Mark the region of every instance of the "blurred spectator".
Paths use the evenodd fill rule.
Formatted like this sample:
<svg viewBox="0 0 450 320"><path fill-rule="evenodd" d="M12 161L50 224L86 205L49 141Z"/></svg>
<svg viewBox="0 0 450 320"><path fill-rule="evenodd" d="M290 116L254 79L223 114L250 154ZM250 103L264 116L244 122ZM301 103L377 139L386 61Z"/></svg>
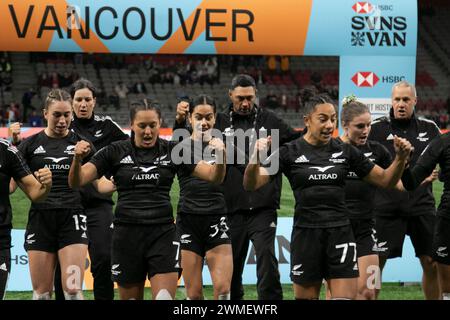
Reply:
<svg viewBox="0 0 450 320"><path fill-rule="evenodd" d="M273 109L275 109L279 107L278 96L271 90L270 90L266 97L266 99L265 103L266 107Z"/></svg>
<svg viewBox="0 0 450 320"><path fill-rule="evenodd" d="M287 56L282 56L281 59L281 72L284 74L289 73L290 69L290 64L289 57Z"/></svg>
<svg viewBox="0 0 450 320"><path fill-rule="evenodd" d="M112 92L109 96L109 102L114 106L116 110L120 109L120 101L119 97L116 92Z"/></svg>
<svg viewBox="0 0 450 320"><path fill-rule="evenodd" d="M149 77L148 82L152 84L152 85L156 83L160 83L162 79L161 78L160 73L158 68L152 68L154 69L150 69L148 73L149 75Z"/></svg>
<svg viewBox="0 0 450 320"><path fill-rule="evenodd" d="M281 107L285 110L283 111L287 111L288 105L288 98L286 93L283 93L281 97L281 104L280 102Z"/></svg>
<svg viewBox="0 0 450 320"><path fill-rule="evenodd" d="M61 88L65 88L71 86L71 85L73 82L72 76L68 73L70 72L65 71L62 75L58 74L58 81Z"/></svg>
<svg viewBox="0 0 450 320"><path fill-rule="evenodd" d="M12 70L11 64L5 56L1 56L3 57L0 57L0 73L6 72L4 73L10 73Z"/></svg>
<svg viewBox="0 0 450 320"><path fill-rule="evenodd" d="M17 104L13 102L11 102L8 107L6 111L6 114L8 123L11 123L20 121L20 113L19 108Z"/></svg>
<svg viewBox="0 0 450 320"><path fill-rule="evenodd" d="M11 91L12 78L11 73L6 72L2 72L0 75L0 84L2 87L2 91Z"/></svg>
<svg viewBox="0 0 450 320"><path fill-rule="evenodd" d="M29 110L34 110L34 108L31 103L31 102L33 98L35 94L36 96L36 91L32 88L28 89L30 90L25 91L22 97L23 115L23 121L26 123Z"/></svg>
<svg viewBox="0 0 450 320"><path fill-rule="evenodd" d="M206 80L211 86L216 82L217 78L217 57L211 57L207 59L204 64L206 76Z"/></svg>
<svg viewBox="0 0 450 320"><path fill-rule="evenodd" d="M37 113L36 110L32 110L31 114L29 118L28 122L31 128L32 127L42 127L43 125L43 121L42 116Z"/></svg>
<svg viewBox="0 0 450 320"><path fill-rule="evenodd" d="M115 92L119 98L124 99L126 98L129 91L127 86L121 81L116 84L116 85L114 89Z"/></svg>
<svg viewBox="0 0 450 320"><path fill-rule="evenodd" d="M270 74L275 74L278 70L278 64L277 60L275 56L269 56L267 59L267 67Z"/></svg>
<svg viewBox="0 0 450 320"><path fill-rule="evenodd" d="M75 53L74 56L74 63L75 65L79 64L83 64L83 54L79 53Z"/></svg>
<svg viewBox="0 0 450 320"><path fill-rule="evenodd" d="M319 73L315 71L311 74L310 79L312 83L312 84L319 88L321 84L322 79L322 75Z"/></svg>
<svg viewBox="0 0 450 320"><path fill-rule="evenodd" d="M96 104L101 107L103 107L103 109L107 108L108 103L106 95L104 91L99 87L97 87L96 90Z"/></svg>
<svg viewBox="0 0 450 320"><path fill-rule="evenodd" d="M51 81L51 88L59 88L60 86L59 80L59 76L58 76L57 72L52 72L50 77Z"/></svg>
<svg viewBox="0 0 450 320"><path fill-rule="evenodd" d="M147 92L147 90L145 84L141 81L139 81L135 83L132 90L134 92L132 93L141 94L146 94Z"/></svg>
<svg viewBox="0 0 450 320"><path fill-rule="evenodd" d="M264 84L265 82L264 76L262 70L260 69L258 69L256 79L256 84L259 85Z"/></svg>
<svg viewBox="0 0 450 320"><path fill-rule="evenodd" d="M155 67L152 56L149 56L144 60L143 65L144 63L144 68L148 71L149 71L155 68Z"/></svg>
<svg viewBox="0 0 450 320"><path fill-rule="evenodd" d="M50 88L52 86L52 82L50 78L46 72L42 72L38 79L38 83L39 87L48 87Z"/></svg>
<svg viewBox="0 0 450 320"><path fill-rule="evenodd" d="M303 103L302 96L300 92L301 91L298 91L295 98L295 109L297 113L303 106Z"/></svg>

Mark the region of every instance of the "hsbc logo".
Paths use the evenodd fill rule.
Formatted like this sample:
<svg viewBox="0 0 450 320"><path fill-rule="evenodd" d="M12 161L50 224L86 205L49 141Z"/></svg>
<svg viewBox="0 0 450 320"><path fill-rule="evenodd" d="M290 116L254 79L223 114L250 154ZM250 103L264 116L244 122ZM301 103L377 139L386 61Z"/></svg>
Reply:
<svg viewBox="0 0 450 320"><path fill-rule="evenodd" d="M372 12L373 8L374 8L373 5L368 2L356 2L352 7L352 8L356 13L361 14L366 14Z"/></svg>
<svg viewBox="0 0 450 320"><path fill-rule="evenodd" d="M379 82L380 78L373 72L357 72L351 79L357 87L373 87Z"/></svg>

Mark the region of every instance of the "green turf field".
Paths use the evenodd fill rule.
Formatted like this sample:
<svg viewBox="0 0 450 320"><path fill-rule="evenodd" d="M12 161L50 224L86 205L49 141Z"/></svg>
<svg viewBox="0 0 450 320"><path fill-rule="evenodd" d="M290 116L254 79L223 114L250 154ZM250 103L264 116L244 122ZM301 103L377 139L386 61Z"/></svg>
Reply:
<svg viewBox="0 0 450 320"><path fill-rule="evenodd" d="M379 297L380 300L423 300L423 295L420 286L416 284L408 285L397 283L385 283L382 287L381 293ZM7 292L4 300L30 300L32 296L32 292ZM245 285L245 300L257 300L256 285ZM283 295L285 300L294 300L292 285L283 285ZM205 299L209 300L213 299L213 292L211 286L204 286L204 293ZM185 293L183 288L178 288L176 296L177 300L185 299ZM93 300L93 291L84 291L85 299ZM151 299L151 294L150 289L146 288L144 294L144 299L149 300ZM321 299L325 299L323 289L321 295ZM118 294L116 289L115 295L115 299L118 299Z"/></svg>
<svg viewBox="0 0 450 320"><path fill-rule="evenodd" d="M381 293L380 299L388 299L411 300L423 299L423 295L419 285L410 285L406 286L396 283L384 283ZM24 229L26 225L29 206L29 201L19 188L11 197L11 201L13 208L13 227L16 229ZM281 206L279 213L279 217L289 217L293 215L294 201L292 191L286 178L283 176L283 186L281 200ZM29 292L8 292L5 299L31 299L31 293ZM442 193L443 184L438 181L434 183L434 193L436 200L436 206L440 201L440 197ZM176 180L171 192L172 201L175 211L178 200L179 187ZM249 300L256 299L257 295L255 286L247 285L245 298ZM283 285L284 299L293 299L292 285ZM205 296L210 299L212 298L212 288L208 285L205 289ZM179 289L177 294L177 298L184 299L183 289ZM92 291L85 291L86 299L93 299ZM146 290L146 298L150 298L150 294Z"/></svg>

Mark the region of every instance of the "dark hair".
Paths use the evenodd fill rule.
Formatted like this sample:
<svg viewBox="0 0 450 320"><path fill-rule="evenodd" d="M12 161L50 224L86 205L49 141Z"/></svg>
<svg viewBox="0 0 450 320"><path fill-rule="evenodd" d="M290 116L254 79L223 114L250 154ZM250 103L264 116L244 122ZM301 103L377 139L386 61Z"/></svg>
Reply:
<svg viewBox="0 0 450 320"><path fill-rule="evenodd" d="M59 102L57 101L64 102L68 101L70 105L72 101L72 99L70 95L67 91L60 89L52 89L47 95L47 96L44 103L44 110L46 110L47 111L49 106L55 102Z"/></svg>
<svg viewBox="0 0 450 320"><path fill-rule="evenodd" d="M364 103L354 100L356 101L350 101L349 103L343 104L340 116L341 118L341 122L343 126L348 124L350 122L356 117L362 114L369 113L370 113L370 111L368 107Z"/></svg>
<svg viewBox="0 0 450 320"><path fill-rule="evenodd" d="M238 74L232 79L231 83L230 90L234 90L235 88L239 86L242 87L254 87L256 90L256 84L254 78L249 75L245 74Z"/></svg>
<svg viewBox="0 0 450 320"><path fill-rule="evenodd" d="M304 109L304 115L307 116L314 112L316 108L317 105L324 104L328 103L333 105L334 107L334 104L332 100L328 94L326 94L322 93L311 97L308 101L306 101Z"/></svg>
<svg viewBox="0 0 450 320"><path fill-rule="evenodd" d="M70 92L72 99L74 98L76 91L86 88L92 92L93 98L96 98L97 89L96 88L91 81L88 80L84 78L80 78L79 80L75 81L72 85L70 89Z"/></svg>
<svg viewBox="0 0 450 320"><path fill-rule="evenodd" d="M189 105L189 111L191 115L194 111L195 107L196 107L199 105L209 105L213 107L214 115L216 112L216 104L215 99L208 95L204 94L200 94L195 97L194 97Z"/></svg>
<svg viewBox="0 0 450 320"><path fill-rule="evenodd" d="M137 112L142 111L152 110L156 112L158 116L159 120L161 120L161 112L159 103L155 101L149 101L146 99L142 100L131 101L129 108L130 114L130 121L133 122L137 113Z"/></svg>

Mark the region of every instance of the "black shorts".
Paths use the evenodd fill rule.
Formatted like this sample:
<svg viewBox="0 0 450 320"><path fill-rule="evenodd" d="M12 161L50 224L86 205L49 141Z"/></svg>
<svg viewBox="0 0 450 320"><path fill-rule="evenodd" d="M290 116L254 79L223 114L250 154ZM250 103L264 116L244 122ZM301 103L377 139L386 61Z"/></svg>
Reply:
<svg viewBox="0 0 450 320"><path fill-rule="evenodd" d="M440 216L436 216L436 223L435 234L433 244L433 259L439 263L447 265L450 265L450 259L449 255L450 249L450 219Z"/></svg>
<svg viewBox="0 0 450 320"><path fill-rule="evenodd" d="M377 247L375 225L375 221L371 217L366 219L350 219L352 229L355 239L357 246L357 258L370 255L378 255Z"/></svg>
<svg viewBox="0 0 450 320"><path fill-rule="evenodd" d="M88 244L88 236L86 223L87 219L83 209L54 209L38 210L30 209L29 218L25 234L25 242L24 247L26 251L31 250L50 252L56 252L66 246L74 244Z"/></svg>
<svg viewBox="0 0 450 320"><path fill-rule="evenodd" d="M181 213L177 215L176 225L178 238L181 244L181 249L191 251L204 258L206 252L219 245L226 244L231 244L228 220L226 215L205 215L185 214Z"/></svg>
<svg viewBox="0 0 450 320"><path fill-rule="evenodd" d="M303 285L319 283L324 279L355 278L359 276L357 261L357 256L356 245L350 224L345 226L328 228L308 228L294 227L291 238L291 279L294 283Z"/></svg>
<svg viewBox="0 0 450 320"><path fill-rule="evenodd" d="M164 224L144 225L115 223L114 227L112 245L112 264L111 268L112 280L119 283L140 283L157 274L164 273L176 272L180 273L180 244L176 236L176 229L175 224Z"/></svg>
<svg viewBox="0 0 450 320"><path fill-rule="evenodd" d="M377 232L377 243L379 256L391 258L401 257L405 235L409 235L414 248L416 257L425 256L433 256L432 246L436 215L426 214L418 216L411 216L407 217L401 216L392 217L384 216L377 216L376 219L375 228Z"/></svg>

